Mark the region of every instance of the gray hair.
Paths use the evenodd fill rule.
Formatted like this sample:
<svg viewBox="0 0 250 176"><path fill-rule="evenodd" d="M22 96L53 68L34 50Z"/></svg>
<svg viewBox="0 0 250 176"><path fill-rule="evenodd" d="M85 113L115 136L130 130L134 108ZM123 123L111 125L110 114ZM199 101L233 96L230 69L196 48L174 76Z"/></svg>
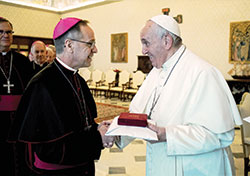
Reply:
<svg viewBox="0 0 250 176"><path fill-rule="evenodd" d="M161 38L168 34L172 37L173 41L173 45L174 47L178 47L182 44L182 40L181 37L178 36L167 30L160 26L156 24L157 28L156 26L156 30L155 33Z"/></svg>
<svg viewBox="0 0 250 176"><path fill-rule="evenodd" d="M56 49L56 54L61 54L64 50L65 44L64 44L66 39L70 38L75 39L79 39L83 37L82 32L81 34L80 27L81 25L85 26L89 23L88 22L87 20L82 20L79 22L73 27L64 34L58 38L55 39L54 42Z"/></svg>

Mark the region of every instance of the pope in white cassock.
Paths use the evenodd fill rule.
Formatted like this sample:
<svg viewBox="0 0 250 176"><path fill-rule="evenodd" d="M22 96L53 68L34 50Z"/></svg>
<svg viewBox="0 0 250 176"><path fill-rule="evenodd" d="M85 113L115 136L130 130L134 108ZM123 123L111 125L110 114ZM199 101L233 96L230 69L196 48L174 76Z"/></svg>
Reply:
<svg viewBox="0 0 250 176"><path fill-rule="evenodd" d="M146 79L133 99L130 106L130 112L137 113L146 113L157 125L149 124L149 128L156 132L158 137L158 142L147 141L146 164L146 176L226 176L235 175L235 171L232 153L230 147L234 139L234 127L242 123L237 107L229 88L222 74L213 66L206 62L186 48L182 41L178 25L172 17L164 15L160 15L154 17L147 21L141 32L142 52L150 57L151 62L154 67L148 75ZM121 148L125 147L132 139L128 137L121 137L116 143Z"/></svg>

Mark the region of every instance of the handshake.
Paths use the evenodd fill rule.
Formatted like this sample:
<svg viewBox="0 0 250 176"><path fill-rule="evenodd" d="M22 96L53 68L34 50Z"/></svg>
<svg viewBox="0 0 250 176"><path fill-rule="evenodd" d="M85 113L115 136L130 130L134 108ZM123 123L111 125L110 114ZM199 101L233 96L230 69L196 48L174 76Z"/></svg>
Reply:
<svg viewBox="0 0 250 176"><path fill-rule="evenodd" d="M100 132L102 138L103 146L103 147L110 148L112 147L115 141L115 136L105 136L106 132L108 131L109 127L112 122L113 121L104 121L100 123L98 127L98 131Z"/></svg>

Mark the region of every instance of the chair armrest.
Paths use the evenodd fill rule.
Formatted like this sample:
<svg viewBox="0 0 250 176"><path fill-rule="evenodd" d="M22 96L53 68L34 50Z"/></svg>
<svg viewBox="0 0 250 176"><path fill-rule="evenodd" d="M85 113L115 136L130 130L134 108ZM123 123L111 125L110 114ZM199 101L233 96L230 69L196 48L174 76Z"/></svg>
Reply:
<svg viewBox="0 0 250 176"><path fill-rule="evenodd" d="M123 84L122 85L122 90L129 89L130 87L130 81L127 82Z"/></svg>
<svg viewBox="0 0 250 176"><path fill-rule="evenodd" d="M110 83L108 83L109 88L114 87L116 86L114 85L118 82L117 81L113 81Z"/></svg>
<svg viewBox="0 0 250 176"><path fill-rule="evenodd" d="M93 80L90 79L86 81L87 85L91 85L91 84Z"/></svg>
<svg viewBox="0 0 250 176"><path fill-rule="evenodd" d="M105 81L106 80L101 80L97 82L96 83L96 87L102 86Z"/></svg>

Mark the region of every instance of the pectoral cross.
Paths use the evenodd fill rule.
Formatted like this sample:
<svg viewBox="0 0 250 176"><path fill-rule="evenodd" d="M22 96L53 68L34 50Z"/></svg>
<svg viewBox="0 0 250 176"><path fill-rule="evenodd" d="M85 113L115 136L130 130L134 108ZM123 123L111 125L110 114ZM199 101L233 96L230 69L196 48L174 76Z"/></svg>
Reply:
<svg viewBox="0 0 250 176"><path fill-rule="evenodd" d="M10 91L10 87L14 87L14 84L10 84L10 82L11 81L7 80L7 84L3 84L3 87L7 87L7 93L12 93Z"/></svg>

